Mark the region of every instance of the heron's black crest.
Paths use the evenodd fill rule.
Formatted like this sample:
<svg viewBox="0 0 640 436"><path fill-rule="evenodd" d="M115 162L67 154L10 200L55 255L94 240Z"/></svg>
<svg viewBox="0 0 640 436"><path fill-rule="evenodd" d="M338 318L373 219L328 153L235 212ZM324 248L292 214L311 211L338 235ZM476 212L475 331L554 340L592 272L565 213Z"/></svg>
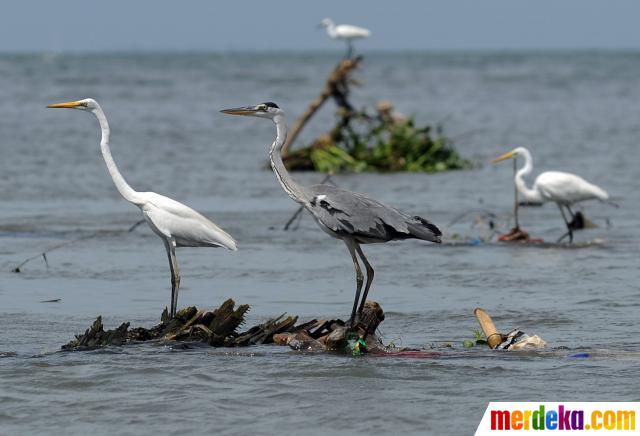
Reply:
<svg viewBox="0 0 640 436"><path fill-rule="evenodd" d="M272 102L264 102L263 104L267 106L267 107L278 108L279 108L278 105Z"/></svg>

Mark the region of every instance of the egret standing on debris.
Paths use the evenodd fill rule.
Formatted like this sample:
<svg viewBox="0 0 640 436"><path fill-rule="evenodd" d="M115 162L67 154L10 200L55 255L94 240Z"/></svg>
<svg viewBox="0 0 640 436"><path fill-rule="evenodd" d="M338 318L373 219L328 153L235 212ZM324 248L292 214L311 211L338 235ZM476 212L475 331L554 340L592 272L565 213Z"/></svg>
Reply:
<svg viewBox="0 0 640 436"><path fill-rule="evenodd" d="M595 199L606 202L609 198L608 193L601 188L588 182L579 176L571 173L551 171L541 173L536 179L532 188L527 188L524 177L532 172L533 166L531 153L525 147L519 147L492 160L494 163L519 156L523 156L525 162L523 167L518 170L514 179L518 192L523 196L524 202L531 203L556 202L567 228L567 232L558 239L558 243L568 235L571 243L573 239L573 231L565 215L563 207L567 209L572 220L576 217L571 209L572 205L578 202Z"/></svg>
<svg viewBox="0 0 640 436"><path fill-rule="evenodd" d="M329 18L326 18L321 21L320 26L325 28L327 33L330 38L344 40L347 44L347 51L346 58L350 58L353 51L353 40L365 38L369 37L371 33L368 29L347 24L337 25Z"/></svg>
<svg viewBox="0 0 640 436"><path fill-rule="evenodd" d="M236 251L236 243L232 237L212 222L194 210L183 204L164 196L151 192L137 192L130 187L120 173L112 157L109 145L110 129L105 115L99 104L92 98L83 100L49 105L48 108L71 108L91 112L98 120L102 131L101 150L108 170L117 189L126 200L140 208L144 218L154 232L163 239L170 265L172 289L170 317L174 317L176 313L178 294L180 283L180 276L175 251L175 247L223 247Z"/></svg>
<svg viewBox="0 0 640 436"><path fill-rule="evenodd" d="M287 134L284 113L276 104L268 102L253 106L222 110L225 114L252 116L270 119L276 124L276 138L271 146L269 155L272 168L284 191L294 200L306 208L314 218L321 229L333 237L344 241L352 259L356 274L356 292L350 322L353 327L356 317L356 308L358 314L362 312L375 273L361 249L360 244L377 243L414 238L441 243L441 232L434 224L418 216L411 216L379 202L362 194L356 193L325 184L306 187L298 185L290 176L283 163L281 153ZM361 301L360 296L364 279L356 254L357 253L364 264L367 274L367 280Z"/></svg>

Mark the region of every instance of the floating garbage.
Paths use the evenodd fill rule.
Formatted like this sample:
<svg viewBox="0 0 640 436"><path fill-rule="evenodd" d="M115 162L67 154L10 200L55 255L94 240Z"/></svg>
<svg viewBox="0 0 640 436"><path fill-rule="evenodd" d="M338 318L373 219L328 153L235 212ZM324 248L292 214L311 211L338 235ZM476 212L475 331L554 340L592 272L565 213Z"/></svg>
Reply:
<svg viewBox="0 0 640 436"><path fill-rule="evenodd" d="M492 349L515 350L541 349L546 347L547 343L537 335L529 335L517 329L512 330L507 334L503 334L498 331L488 313L483 308L475 308L474 313L487 339L487 344Z"/></svg>
<svg viewBox="0 0 640 436"><path fill-rule="evenodd" d="M544 243L543 239L539 238L531 238L528 232L524 231L518 226L511 229L508 233L504 234L498 236L498 241L503 242L531 243Z"/></svg>
<svg viewBox="0 0 640 436"><path fill-rule="evenodd" d="M545 348L546 342L537 335L530 336L527 334L517 329L514 329L506 335L503 342L498 345L495 349L508 349L512 350L535 349Z"/></svg>
<svg viewBox="0 0 640 436"><path fill-rule="evenodd" d="M566 357L569 359L582 359L591 357L592 356L588 353L584 352L579 352L581 353L575 353L568 356Z"/></svg>

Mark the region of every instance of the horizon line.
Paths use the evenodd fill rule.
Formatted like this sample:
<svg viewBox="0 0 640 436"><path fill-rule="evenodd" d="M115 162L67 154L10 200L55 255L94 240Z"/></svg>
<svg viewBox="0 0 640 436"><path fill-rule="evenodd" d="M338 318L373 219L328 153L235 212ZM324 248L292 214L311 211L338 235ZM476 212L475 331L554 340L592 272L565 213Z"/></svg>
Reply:
<svg viewBox="0 0 640 436"><path fill-rule="evenodd" d="M177 49L173 48L161 49L138 49L72 50L0 50L0 56L23 55L63 56L68 55L153 55L161 54L204 55L272 55L276 54L289 55L331 55L342 54L344 50L308 49L310 50L292 49L271 50L251 49ZM640 47L526 47L521 48L463 48L429 49L369 49L359 50L357 54L369 55L410 54L430 54L434 55L443 54L538 54L595 53L617 53L640 54Z"/></svg>

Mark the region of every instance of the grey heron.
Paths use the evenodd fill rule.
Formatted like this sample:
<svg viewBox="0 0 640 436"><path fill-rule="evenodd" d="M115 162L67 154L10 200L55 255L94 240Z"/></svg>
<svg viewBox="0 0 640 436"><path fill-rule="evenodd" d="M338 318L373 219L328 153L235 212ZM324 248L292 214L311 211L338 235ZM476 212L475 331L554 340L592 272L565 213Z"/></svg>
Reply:
<svg viewBox="0 0 640 436"><path fill-rule="evenodd" d="M519 156L524 157L524 165L516 172L514 179L517 190L523 197L525 203L535 203L553 202L557 204L568 231L560 237L557 242L561 241L568 236L571 244L573 240L573 228L571 224L576 217L570 207L576 203L593 199L603 201L609 201L609 194L602 188L586 181L581 177L571 173L555 171L549 171L539 174L531 188L527 187L524 177L533 171L533 162L531 154L525 147L517 147L511 151L503 154L492 161L496 163L511 158L515 159ZM571 218L570 222L566 217L562 207L566 208Z"/></svg>
<svg viewBox="0 0 640 436"><path fill-rule="evenodd" d="M110 130L107 119L100 105L92 99L81 100L49 105L48 108L68 108L82 110L92 113L98 120L102 133L100 145L102 154L109 173L118 191L127 201L139 207L145 220L152 230L163 240L169 260L172 287L170 317L173 318L176 314L178 295L180 284L180 275L175 251L175 247L222 247L236 251L236 242L232 237L207 218L189 207L172 199L153 192L137 192L127 183L119 171L112 157L109 144Z"/></svg>
<svg viewBox="0 0 640 436"><path fill-rule="evenodd" d="M356 291L349 325L354 326L356 315L362 312L374 277L374 270L363 253L361 244L377 243L414 238L439 243L441 242L441 232L432 222L418 216L412 216L382 203L363 194L353 192L326 184L304 187L295 182L291 177L283 163L281 151L286 139L287 131L284 113L275 103L269 102L252 106L221 110L224 114L251 116L270 119L276 124L276 137L270 148L269 156L273 171L283 190L295 201L309 211L321 229L331 236L344 242L351 257L356 275ZM360 299L364 277L358 259L358 255L364 265L367 274L364 292Z"/></svg>
<svg viewBox="0 0 640 436"><path fill-rule="evenodd" d="M350 58L353 51L353 45L352 41L358 39L366 38L370 36L371 32L367 29L360 27L346 24L336 25L330 18L326 18L321 21L320 26L324 28L330 38L335 39L344 40L347 44L347 49L346 58Z"/></svg>

